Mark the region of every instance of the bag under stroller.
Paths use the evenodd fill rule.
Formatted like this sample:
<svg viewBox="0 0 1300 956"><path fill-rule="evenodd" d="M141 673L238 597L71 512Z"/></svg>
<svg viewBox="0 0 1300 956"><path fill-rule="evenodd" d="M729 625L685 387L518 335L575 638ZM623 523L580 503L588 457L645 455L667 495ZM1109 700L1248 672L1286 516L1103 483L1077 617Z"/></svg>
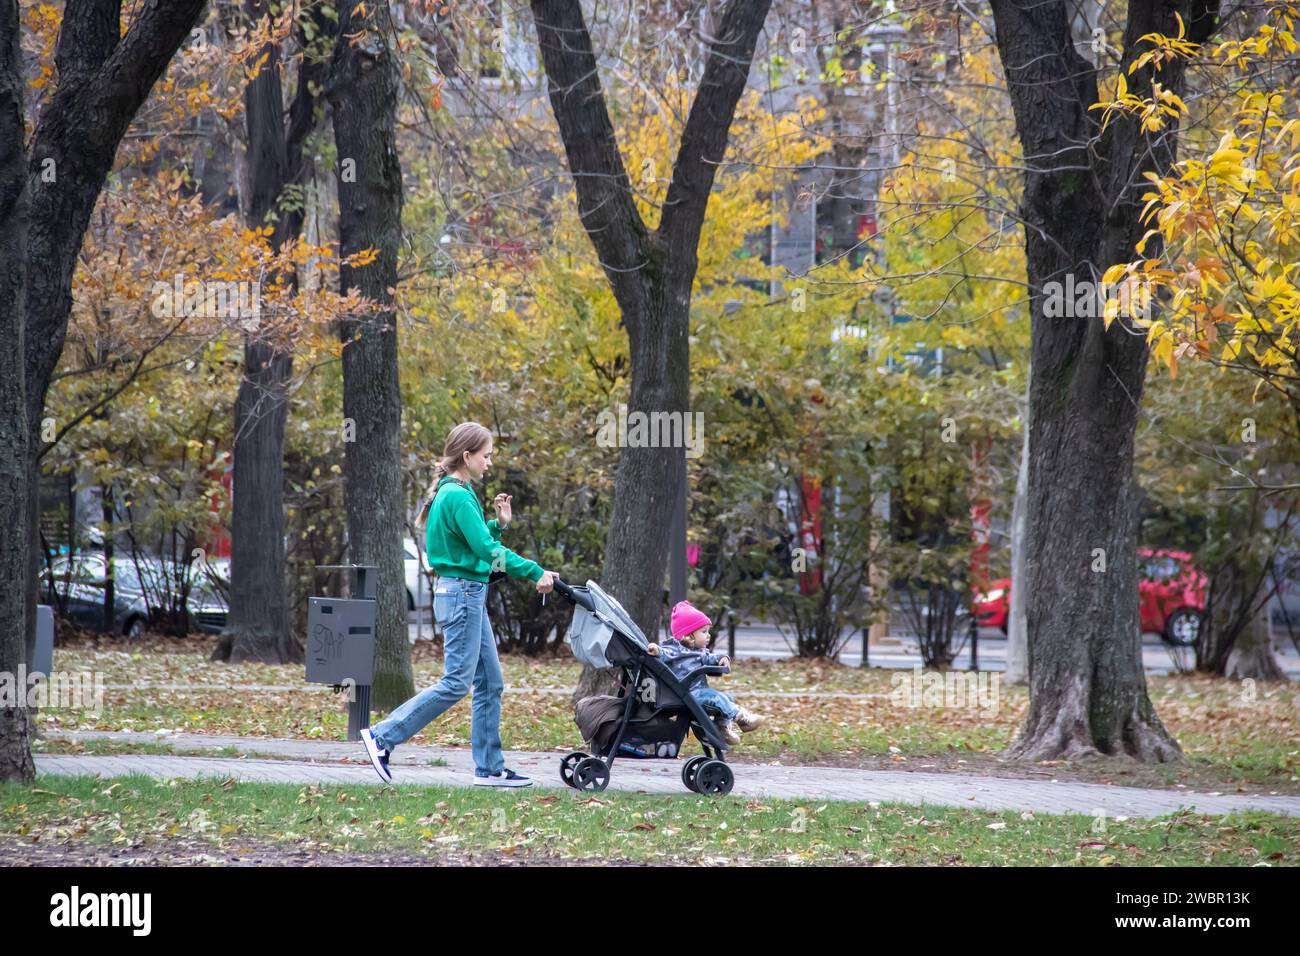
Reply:
<svg viewBox="0 0 1300 956"><path fill-rule="evenodd" d="M566 639L576 659L599 669L622 668L619 695L598 695L582 699L575 709L575 722L592 752L574 751L561 760L561 776L565 783L580 790L601 791L608 786L611 766L617 756L651 759L676 759L689 732L695 734L705 754L687 759L681 775L686 788L704 794L726 795L734 784L734 775L724 756L728 747L717 727L686 689L698 675L725 674L725 667L704 666L680 681L663 663L648 653L649 641L618 602L590 580L585 587L574 587L556 578L555 588L576 606Z"/></svg>
<svg viewBox="0 0 1300 956"><path fill-rule="evenodd" d="M673 718L655 714L652 705L638 703L633 706L632 718L628 725L637 728L626 732L618 746L618 755L636 758L673 758L677 756L678 746L674 739L677 729ZM625 703L622 698L609 695L595 695L582 699L576 706L574 719L588 747L599 752L609 751L618 729Z"/></svg>

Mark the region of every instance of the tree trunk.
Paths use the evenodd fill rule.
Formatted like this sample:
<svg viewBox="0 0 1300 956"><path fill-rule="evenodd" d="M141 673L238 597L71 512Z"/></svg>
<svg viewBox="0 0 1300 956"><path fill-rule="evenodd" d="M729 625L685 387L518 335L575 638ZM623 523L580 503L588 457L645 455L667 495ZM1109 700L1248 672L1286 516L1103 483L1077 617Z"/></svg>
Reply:
<svg viewBox="0 0 1300 956"><path fill-rule="evenodd" d="M1268 681L1284 681L1288 679L1273 652L1268 620L1268 608L1266 602L1254 616L1250 626L1244 629L1238 638L1226 664L1225 674L1228 678L1240 680L1248 679Z"/></svg>
<svg viewBox="0 0 1300 956"><path fill-rule="evenodd" d="M279 329L259 329L244 336L244 370L235 407L230 618L212 654L212 660L282 663L303 661L303 649L290 627L285 549L284 474L284 436L287 417L287 387L292 371L292 353ZM299 235L304 217L301 204L276 210L286 185L305 182L308 165L303 158L303 141L314 124L316 97L312 91L320 81L323 67L310 61L304 52L289 137L284 132L279 43L271 42L263 50L267 60L245 91L249 183L247 221L257 229L273 223L272 244L275 249ZM266 15L266 0L246 0L249 17L253 22Z"/></svg>
<svg viewBox="0 0 1300 956"><path fill-rule="evenodd" d="M664 582L674 501L684 460L674 449L621 447L614 485L614 499L604 558L601 586L619 600L651 641L657 641L664 603ZM672 320L661 312L628 323L631 352L631 391L627 414L677 411L686 414L689 394L689 355L684 315ZM615 673L585 666L574 695L576 699L599 693L610 693L615 685Z"/></svg>
<svg viewBox="0 0 1300 956"><path fill-rule="evenodd" d="M658 229L651 233L638 214L601 88L596 61L579 0L531 0L551 102L577 192L580 217L603 267L628 331L632 374L628 413L686 415L689 403L689 308L700 232L718 163L722 161L735 108L744 89L757 38L771 0L729 0L719 14L701 80L685 126ZM652 641L656 638L662 613L667 550L677 488L684 462L680 447L621 447L601 584L616 597ZM613 677L584 668L575 697L610 689Z"/></svg>
<svg viewBox="0 0 1300 956"><path fill-rule="evenodd" d="M244 343L244 372L236 401L235 422L229 618L210 659L238 663L246 661L285 663L302 661L303 649L290 630L286 570L283 492L283 455L287 402L286 390L293 356L251 336Z"/></svg>
<svg viewBox="0 0 1300 956"><path fill-rule="evenodd" d="M0 526L8 530L0 536L0 582L5 583L0 598L0 671L16 675L22 665L31 659L26 648L27 620L23 588L14 585L34 577L28 549L28 495L35 492L28 480L28 441L24 357L24 324L26 285L26 243L28 219L27 165L23 147L26 139L22 61L19 39L20 19L17 0L0 0L0 225L0 342L6 343L0 351ZM21 696L10 706L0 705L0 780L33 780L35 773L24 687L14 687Z"/></svg>
<svg viewBox="0 0 1300 956"><path fill-rule="evenodd" d="M11 0L2 0L5 30L0 35L5 57L0 95L3 168L0 173L0 233L9 249L25 249L25 264L19 271L10 258L5 283L21 282L17 296L12 287L2 295L23 307L23 376L7 377L9 386L24 379L24 422L4 418L0 432L14 435L25 426L28 438L10 448L25 448L25 474L13 482L24 487L8 494L0 509L20 500L26 505L26 520L16 516L10 526L27 549L13 587L0 590L0 624L18 622L17 636L0 637L0 670L14 669L34 652L38 584L33 569L39 566L39 436L46 395L65 340L72 299L72 279L87 226L123 135L203 8L205 0L148 0L136 6L126 34L120 36L121 0L66 0L55 55L59 87L42 109L27 158L27 191L14 191L12 176L22 156L22 113L22 92L10 88L18 68L7 61L20 33ZM0 753L12 754L26 747L22 721L6 719L0 731ZM22 658L10 658L10 641L23 643ZM7 417L13 410L5 403L0 412ZM0 323L16 321L10 312ZM19 125L13 125L16 107Z"/></svg>
<svg viewBox="0 0 1300 956"><path fill-rule="evenodd" d="M372 248L378 255L369 265L341 268L340 285L344 294L354 288L381 308L377 311L342 321L345 435L354 428L354 440L345 441L345 501L351 562L378 567L375 675L372 700L377 708L393 708L414 694L404 579L402 540L405 527L400 455L401 410L397 358L397 322L391 305L397 280L397 257L401 234L402 182L395 133L397 67L387 40L393 29L387 2L352 0L343 7L329 93L339 162L340 250L344 258Z"/></svg>
<svg viewBox="0 0 1300 956"><path fill-rule="evenodd" d="M1136 504L1131 474L1135 430L1147 359L1145 336L1120 317L1106 330L1098 317L1047 318L1044 285L1073 275L1078 282L1098 282L1108 265L1129 260L1141 235L1140 196L1148 187L1141 174L1170 170L1175 157L1176 128L1146 135L1129 116L1114 117L1103 133L1088 107L1098 100L1096 72L1075 52L1066 2L993 0L997 37L1027 167L1023 205L1028 280L1032 296L1027 610L1031 701L1026 723L1009 755L1036 760L1120 753L1145 761L1181 761L1181 750L1160 723L1147 693L1141 655L1136 557ZM1151 67L1128 73L1145 33L1177 34L1177 10L1195 43L1207 39L1217 25L1217 2L1185 0L1174 4L1130 5L1121 66L1135 96L1151 95ZM1184 90L1184 64L1175 58L1160 74L1161 85L1177 94Z"/></svg>
<svg viewBox="0 0 1300 956"><path fill-rule="evenodd" d="M1225 676L1240 640L1247 660L1254 658L1251 628L1274 591L1270 583L1270 570L1278 562L1279 551L1289 539L1290 514L1282 525L1273 531L1267 528L1268 499L1257 489L1247 494L1233 497L1211 525L1210 536L1222 544L1209 567L1202 565L1209 578L1201 624L1195 646L1196 671L1213 676ZM1269 670L1268 662L1259 665L1265 673Z"/></svg>
<svg viewBox="0 0 1300 956"><path fill-rule="evenodd" d="M1007 626L1006 668L1005 679L1009 685L1022 686L1028 684L1028 655L1026 610L1028 589L1027 574L1027 517L1029 457L1029 425L1026 413L1022 436L1022 452L1015 490L1011 528L1011 585Z"/></svg>
<svg viewBox="0 0 1300 956"><path fill-rule="evenodd" d="M1196 671L1213 676L1225 676L1229 659L1238 640L1250 629L1252 620L1251 607L1261 575L1253 575L1239 562L1245 560L1249 552L1249 545L1229 554L1218 568L1211 573L1201 627L1197 637L1195 652Z"/></svg>

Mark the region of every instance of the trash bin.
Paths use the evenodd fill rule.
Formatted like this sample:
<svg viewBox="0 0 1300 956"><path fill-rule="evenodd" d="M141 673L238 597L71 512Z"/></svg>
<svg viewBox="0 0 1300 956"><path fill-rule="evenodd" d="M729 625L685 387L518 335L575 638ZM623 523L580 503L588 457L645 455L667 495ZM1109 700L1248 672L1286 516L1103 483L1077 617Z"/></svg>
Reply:
<svg viewBox="0 0 1300 956"><path fill-rule="evenodd" d="M377 602L375 595L377 568L373 566L340 565L336 566L317 566L317 571L342 570L351 581L350 597L313 596L309 598L305 681L331 685L336 692L348 691L349 696L347 740L358 741L360 730L369 725L371 690L373 680Z"/></svg>

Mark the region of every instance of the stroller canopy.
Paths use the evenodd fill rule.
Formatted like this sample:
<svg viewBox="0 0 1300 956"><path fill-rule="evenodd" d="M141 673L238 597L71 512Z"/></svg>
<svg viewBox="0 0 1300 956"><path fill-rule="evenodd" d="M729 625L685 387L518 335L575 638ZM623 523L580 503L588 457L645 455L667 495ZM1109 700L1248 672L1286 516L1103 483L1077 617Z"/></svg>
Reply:
<svg viewBox="0 0 1300 956"><path fill-rule="evenodd" d="M630 658L628 651L613 641L613 632L618 632L642 649L648 648L648 640L617 600L603 591L597 583L588 579L586 589L593 606L591 611L579 604L575 606L573 619L566 639L575 657L583 662L599 669L605 669L622 663Z"/></svg>

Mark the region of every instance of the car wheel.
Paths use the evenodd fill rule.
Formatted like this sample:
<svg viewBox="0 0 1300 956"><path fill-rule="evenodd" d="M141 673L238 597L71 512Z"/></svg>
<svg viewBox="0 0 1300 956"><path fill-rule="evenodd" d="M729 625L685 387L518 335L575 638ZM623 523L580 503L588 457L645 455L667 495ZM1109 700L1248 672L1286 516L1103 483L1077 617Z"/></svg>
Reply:
<svg viewBox="0 0 1300 956"><path fill-rule="evenodd" d="M408 612L415 610L415 603L414 599L409 590L406 591L408 602Z"/></svg>
<svg viewBox="0 0 1300 956"><path fill-rule="evenodd" d="M1194 608L1182 607L1177 609L1167 618L1163 635L1166 642L1172 645L1183 647L1194 645L1197 640L1202 621L1202 613Z"/></svg>
<svg viewBox="0 0 1300 956"><path fill-rule="evenodd" d="M143 618L139 617L132 617L126 624L124 628L124 635L128 638L133 639L137 639L144 635L145 627L145 622Z"/></svg>

